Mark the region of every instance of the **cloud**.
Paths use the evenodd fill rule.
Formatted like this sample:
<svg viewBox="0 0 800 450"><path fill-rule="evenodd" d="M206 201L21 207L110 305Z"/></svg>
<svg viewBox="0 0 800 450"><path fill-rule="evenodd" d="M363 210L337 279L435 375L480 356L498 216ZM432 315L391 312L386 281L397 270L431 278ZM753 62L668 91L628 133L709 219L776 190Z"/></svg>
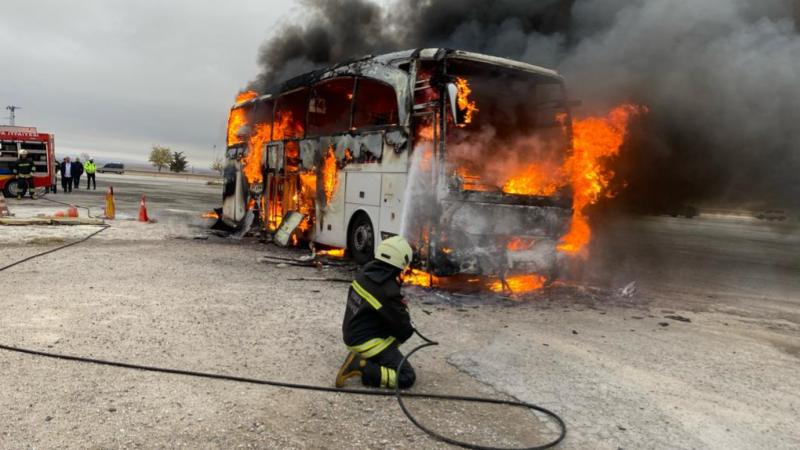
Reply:
<svg viewBox="0 0 800 450"><path fill-rule="evenodd" d="M7 62L0 77L0 104L21 104L17 124L30 125L55 134L58 149L74 149L95 154L125 155L145 161L151 144L158 143L186 152L191 163L204 168L213 158L212 146L224 147L227 112L238 89L256 72L256 51L264 36L291 12L291 0L263 2L254 0L226 2L180 0L165 2L152 1L94 0L75 2L32 0L5 0L0 17L0 40L3 44L3 59Z"/></svg>

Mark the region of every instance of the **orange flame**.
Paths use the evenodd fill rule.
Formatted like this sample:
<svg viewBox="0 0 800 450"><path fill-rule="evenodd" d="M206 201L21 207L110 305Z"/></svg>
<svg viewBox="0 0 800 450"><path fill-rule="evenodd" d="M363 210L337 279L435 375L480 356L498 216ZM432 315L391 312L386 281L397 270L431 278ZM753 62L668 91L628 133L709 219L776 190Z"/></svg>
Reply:
<svg viewBox="0 0 800 450"><path fill-rule="evenodd" d="M228 139L226 144L229 146L239 144L244 140L237 135L240 128L247 123L246 111L242 108L238 108L234 107L230 112L228 123L227 134ZM254 91L246 91L238 94L236 98L236 104L238 104L255 98L259 95Z"/></svg>
<svg viewBox="0 0 800 450"><path fill-rule="evenodd" d="M343 258L345 254L345 249L330 249L328 250L321 250L317 252L317 255L321 255L336 258Z"/></svg>
<svg viewBox="0 0 800 450"><path fill-rule="evenodd" d="M281 140L291 136L297 136L302 134L303 130L303 124L300 122L295 120L291 111L280 111L276 113L273 140Z"/></svg>
<svg viewBox="0 0 800 450"><path fill-rule="evenodd" d="M613 109L607 117L591 117L573 122L574 152L565 163L565 171L569 176L573 191L573 214L571 228L561 240L558 249L567 253L586 256L585 247L591 240L591 231L585 215L585 209L598 201L602 194L609 196L613 194L606 192L615 173L603 165L603 159L617 155L624 141L630 119L633 115L647 112L647 108L639 106L626 104Z"/></svg>
<svg viewBox="0 0 800 450"><path fill-rule="evenodd" d="M554 194L563 184L561 175L559 169L549 169L545 166L533 164L528 166L508 180L504 185L502 189L504 193L537 196L549 196Z"/></svg>
<svg viewBox="0 0 800 450"><path fill-rule="evenodd" d="M242 161L243 163L243 172L249 184L259 183L263 181L262 164L264 145L270 140L271 128L270 124L266 123L264 124L257 124L248 142L249 151Z"/></svg>
<svg viewBox="0 0 800 450"><path fill-rule="evenodd" d="M325 196L326 204L330 204L333 196L338 186L338 179L337 164L333 146L330 146L327 152L323 158L321 172L323 184L323 189Z"/></svg>
<svg viewBox="0 0 800 450"><path fill-rule="evenodd" d="M233 108L230 112L228 123L227 138L227 145L230 146L242 143L243 139L238 136L238 132L241 127L247 123L246 111L241 108Z"/></svg>
<svg viewBox="0 0 800 450"><path fill-rule="evenodd" d="M424 287L430 287L438 283L439 281L438 277L432 275L426 272L416 269L410 269L403 273L402 278L404 284L408 284L413 285Z"/></svg>
<svg viewBox="0 0 800 450"><path fill-rule="evenodd" d="M457 97L457 106L464 114L463 119L465 123L461 126L471 123L473 119L473 115L479 111L476 105L476 102L469 99L472 91L467 80L461 77L456 77Z"/></svg>
<svg viewBox="0 0 800 450"><path fill-rule="evenodd" d="M494 292L499 293L510 292L508 293L515 294L526 293L540 289L544 286L546 278L542 276L534 274L528 275L519 275L506 278L505 284L500 280L494 281L489 285L489 289Z"/></svg>
<svg viewBox="0 0 800 450"><path fill-rule="evenodd" d="M511 251L522 251L527 250L531 248L536 241L532 239L527 239L519 237L515 237L506 244L506 248Z"/></svg>
<svg viewBox="0 0 800 450"><path fill-rule="evenodd" d="M254 91L253 90L241 92L237 95L236 100L236 104L241 103L256 98L258 95L258 93Z"/></svg>

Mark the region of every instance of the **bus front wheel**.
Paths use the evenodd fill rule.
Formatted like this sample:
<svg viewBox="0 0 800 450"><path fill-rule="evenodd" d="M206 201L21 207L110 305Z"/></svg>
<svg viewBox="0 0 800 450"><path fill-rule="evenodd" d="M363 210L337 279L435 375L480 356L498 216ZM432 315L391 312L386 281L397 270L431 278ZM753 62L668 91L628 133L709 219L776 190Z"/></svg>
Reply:
<svg viewBox="0 0 800 450"><path fill-rule="evenodd" d="M353 260L359 264L365 264L374 258L374 228L368 216L363 212L357 214L353 219L349 228L348 235L348 251Z"/></svg>

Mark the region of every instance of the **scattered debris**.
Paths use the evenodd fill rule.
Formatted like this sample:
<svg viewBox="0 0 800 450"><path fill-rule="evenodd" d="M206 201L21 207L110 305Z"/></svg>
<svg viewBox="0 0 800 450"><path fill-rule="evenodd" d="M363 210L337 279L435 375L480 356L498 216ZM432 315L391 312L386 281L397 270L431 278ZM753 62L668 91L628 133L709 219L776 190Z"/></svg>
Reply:
<svg viewBox="0 0 800 450"><path fill-rule="evenodd" d="M289 211L284 217L274 236L274 242L282 247L288 246L293 233L303 220L304 216L300 213L295 211Z"/></svg>
<svg viewBox="0 0 800 450"><path fill-rule="evenodd" d="M635 294L636 290L636 281L632 281L623 288L621 289L619 294L621 297L630 298Z"/></svg>
<svg viewBox="0 0 800 450"><path fill-rule="evenodd" d="M311 281L330 282L334 282L351 283L352 281L351 279L337 278L313 277L302 277L298 278L290 278L286 280L291 281Z"/></svg>
<svg viewBox="0 0 800 450"><path fill-rule="evenodd" d="M683 316L677 315L667 315L663 317L665 318L682 322L691 323L691 319Z"/></svg>
<svg viewBox="0 0 800 450"><path fill-rule="evenodd" d="M669 323L665 322L660 322L657 324L663 327L665 327L669 326Z"/></svg>
<svg viewBox="0 0 800 450"><path fill-rule="evenodd" d="M74 217L37 217L35 218L0 218L0 225L15 226L40 225L103 225L105 222L99 219Z"/></svg>

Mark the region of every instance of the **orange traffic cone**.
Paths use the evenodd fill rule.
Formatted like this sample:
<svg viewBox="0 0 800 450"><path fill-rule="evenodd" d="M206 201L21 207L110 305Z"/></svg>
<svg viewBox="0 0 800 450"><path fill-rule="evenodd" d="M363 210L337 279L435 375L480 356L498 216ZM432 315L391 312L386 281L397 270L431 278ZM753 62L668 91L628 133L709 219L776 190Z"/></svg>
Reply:
<svg viewBox="0 0 800 450"><path fill-rule="evenodd" d="M109 186L108 191L105 197L106 204L105 209L105 219L115 219L115 206L114 197L113 186Z"/></svg>
<svg viewBox="0 0 800 450"><path fill-rule="evenodd" d="M149 218L147 212L145 201L145 196L146 195L142 194L140 202L139 215L138 220L141 222L149 222Z"/></svg>
<svg viewBox="0 0 800 450"><path fill-rule="evenodd" d="M7 206L7 203L5 197L1 191L0 193L0 217L11 216L11 214Z"/></svg>

